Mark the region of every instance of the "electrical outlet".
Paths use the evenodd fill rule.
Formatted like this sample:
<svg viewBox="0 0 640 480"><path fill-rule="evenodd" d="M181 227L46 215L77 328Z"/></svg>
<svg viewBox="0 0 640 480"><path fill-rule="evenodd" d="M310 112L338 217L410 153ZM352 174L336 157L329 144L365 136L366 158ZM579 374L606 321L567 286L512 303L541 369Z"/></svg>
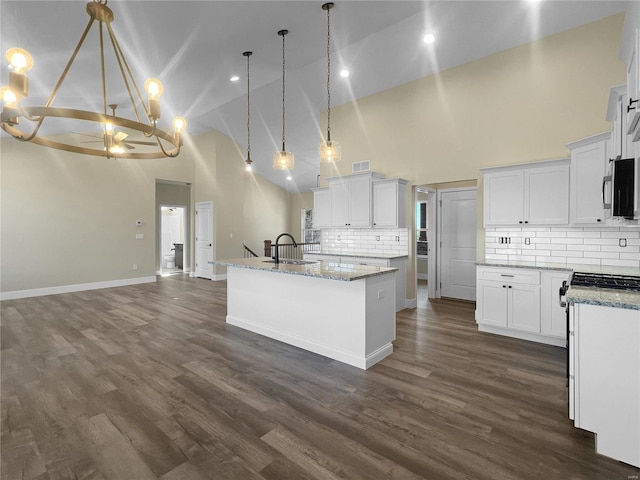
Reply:
<svg viewBox="0 0 640 480"><path fill-rule="evenodd" d="M530 245L530 237L525 237L524 241L525 245Z"/></svg>
<svg viewBox="0 0 640 480"><path fill-rule="evenodd" d="M622 247L626 247L627 245L627 239L625 238L620 238L619 241L619 246Z"/></svg>
<svg viewBox="0 0 640 480"><path fill-rule="evenodd" d="M399 242L400 241L400 237L398 236L396 236L396 242Z"/></svg>
<svg viewBox="0 0 640 480"><path fill-rule="evenodd" d="M135 271L139 270L138 269L138 264L133 264L132 269Z"/></svg>
<svg viewBox="0 0 640 480"><path fill-rule="evenodd" d="M137 234L136 234L135 238L138 239L144 239L144 234L140 233L139 233Z"/></svg>
<svg viewBox="0 0 640 480"><path fill-rule="evenodd" d="M385 294L384 290L379 290L377 293L377 298L379 299L383 299L384 297L384 292Z"/></svg>
<svg viewBox="0 0 640 480"><path fill-rule="evenodd" d="M376 241L380 241L380 236L376 236Z"/></svg>

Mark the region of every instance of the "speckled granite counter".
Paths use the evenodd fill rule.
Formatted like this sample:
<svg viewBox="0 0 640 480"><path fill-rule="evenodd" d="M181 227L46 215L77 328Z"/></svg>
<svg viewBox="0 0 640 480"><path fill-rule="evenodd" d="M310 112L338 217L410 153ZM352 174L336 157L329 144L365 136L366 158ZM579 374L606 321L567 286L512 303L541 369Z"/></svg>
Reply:
<svg viewBox="0 0 640 480"><path fill-rule="evenodd" d="M308 252L308 254L315 255L320 255L332 257L346 257L361 258L384 259L390 259L408 258L408 255L394 254L354 254L338 253L312 252Z"/></svg>
<svg viewBox="0 0 640 480"><path fill-rule="evenodd" d="M274 264L269 257L254 257L252 258L243 258L213 261L213 263L222 265L257 270L288 274L297 275L343 281L352 281L397 271L399 269L392 267L385 267L328 262L323 261L300 265L286 264L284 263Z"/></svg>
<svg viewBox="0 0 640 480"><path fill-rule="evenodd" d="M637 310L640 310L640 292L634 291L617 290L587 287L581 287L573 286L568 289L566 297L567 302L572 304L579 303Z"/></svg>
<svg viewBox="0 0 640 480"><path fill-rule="evenodd" d="M636 276L640 276L640 268L635 267L605 266L582 264L567 264L543 262L523 261L514 261L488 260L476 261L476 265L515 268L522 268L548 270L555 270L571 272L599 273L608 274L614 274Z"/></svg>

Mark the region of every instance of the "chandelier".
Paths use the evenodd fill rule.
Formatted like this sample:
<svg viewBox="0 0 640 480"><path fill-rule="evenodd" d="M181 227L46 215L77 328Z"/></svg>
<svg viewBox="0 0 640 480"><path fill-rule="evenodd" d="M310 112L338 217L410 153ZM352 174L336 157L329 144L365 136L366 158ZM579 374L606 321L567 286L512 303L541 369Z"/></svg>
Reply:
<svg viewBox="0 0 640 480"><path fill-rule="evenodd" d="M134 79L127 61L111 27L114 17L112 10L107 7L107 0L93 0L85 5L90 19L78 43L53 90L44 106L24 106L21 101L29 95L29 79L25 73L33 67L33 59L26 50L15 48L7 50L6 57L10 64L9 85L0 89L0 100L3 104L0 120L0 127L18 140L66 151L109 158L145 159L178 156L182 143L182 134L187 126L184 117L176 117L173 122L174 132L170 133L158 127L161 111L159 98L163 92L163 87L159 80L152 78L147 80L144 85L147 95L147 102L143 101L139 88ZM57 94L92 27L97 20L99 37L99 55L101 70L102 112L52 106ZM95 148L79 145L86 142L59 141L37 135L43 123L49 117L97 123L102 131L96 143L102 143L101 147ZM105 31L111 45L131 106L133 119L116 115L117 104L108 103L105 61ZM126 140L129 134L124 129L142 134L151 141ZM18 127L22 119L34 124L30 133L22 131ZM145 146L141 152L131 152L136 146Z"/></svg>
<svg viewBox="0 0 640 480"><path fill-rule="evenodd" d="M331 106L330 83L331 64L330 59L330 10L334 7L334 3L329 2L322 5L322 9L327 12L327 81L326 85L327 95L327 133L326 140L320 143L320 158L321 162L329 163L338 162L341 158L341 148L339 143L331 140Z"/></svg>

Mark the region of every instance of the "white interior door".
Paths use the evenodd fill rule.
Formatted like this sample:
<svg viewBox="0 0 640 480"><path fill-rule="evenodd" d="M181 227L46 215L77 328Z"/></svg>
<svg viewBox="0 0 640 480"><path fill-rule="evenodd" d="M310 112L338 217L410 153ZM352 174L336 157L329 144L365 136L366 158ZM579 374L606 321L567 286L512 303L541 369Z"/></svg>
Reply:
<svg viewBox="0 0 640 480"><path fill-rule="evenodd" d="M209 262L213 260L214 254L213 203L211 202L196 203L195 260L196 265L195 268L196 276L209 279L213 279L213 266Z"/></svg>
<svg viewBox="0 0 640 480"><path fill-rule="evenodd" d="M476 282L475 267L476 253L477 189L467 189L445 190L439 192L440 200L440 281L441 285L440 296L445 297L475 301L476 297Z"/></svg>

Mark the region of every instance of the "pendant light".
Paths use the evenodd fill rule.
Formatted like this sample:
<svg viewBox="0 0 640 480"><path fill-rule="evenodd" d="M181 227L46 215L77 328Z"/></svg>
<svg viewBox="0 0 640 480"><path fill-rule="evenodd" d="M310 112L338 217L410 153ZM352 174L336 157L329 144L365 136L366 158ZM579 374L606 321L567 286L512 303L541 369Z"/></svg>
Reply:
<svg viewBox="0 0 640 480"><path fill-rule="evenodd" d="M330 72L331 74L330 51L330 10L334 7L334 3L329 2L322 5L322 9L327 12L327 135L325 141L321 142L320 147L320 158L321 162L329 163L338 162L341 158L341 149L339 143L331 140L331 127L330 123L331 117Z"/></svg>
<svg viewBox="0 0 640 480"><path fill-rule="evenodd" d="M253 162L250 157L251 149L251 122L250 99L250 57L253 53L250 51L246 51L242 54L247 58L247 154L245 162L247 171L251 171Z"/></svg>
<svg viewBox="0 0 640 480"><path fill-rule="evenodd" d="M285 136L286 129L285 128L285 37L288 33L288 29L278 31L278 35L282 36L282 150L274 154L273 159L273 168L277 170L292 170L294 167L294 156L292 152L286 151Z"/></svg>

